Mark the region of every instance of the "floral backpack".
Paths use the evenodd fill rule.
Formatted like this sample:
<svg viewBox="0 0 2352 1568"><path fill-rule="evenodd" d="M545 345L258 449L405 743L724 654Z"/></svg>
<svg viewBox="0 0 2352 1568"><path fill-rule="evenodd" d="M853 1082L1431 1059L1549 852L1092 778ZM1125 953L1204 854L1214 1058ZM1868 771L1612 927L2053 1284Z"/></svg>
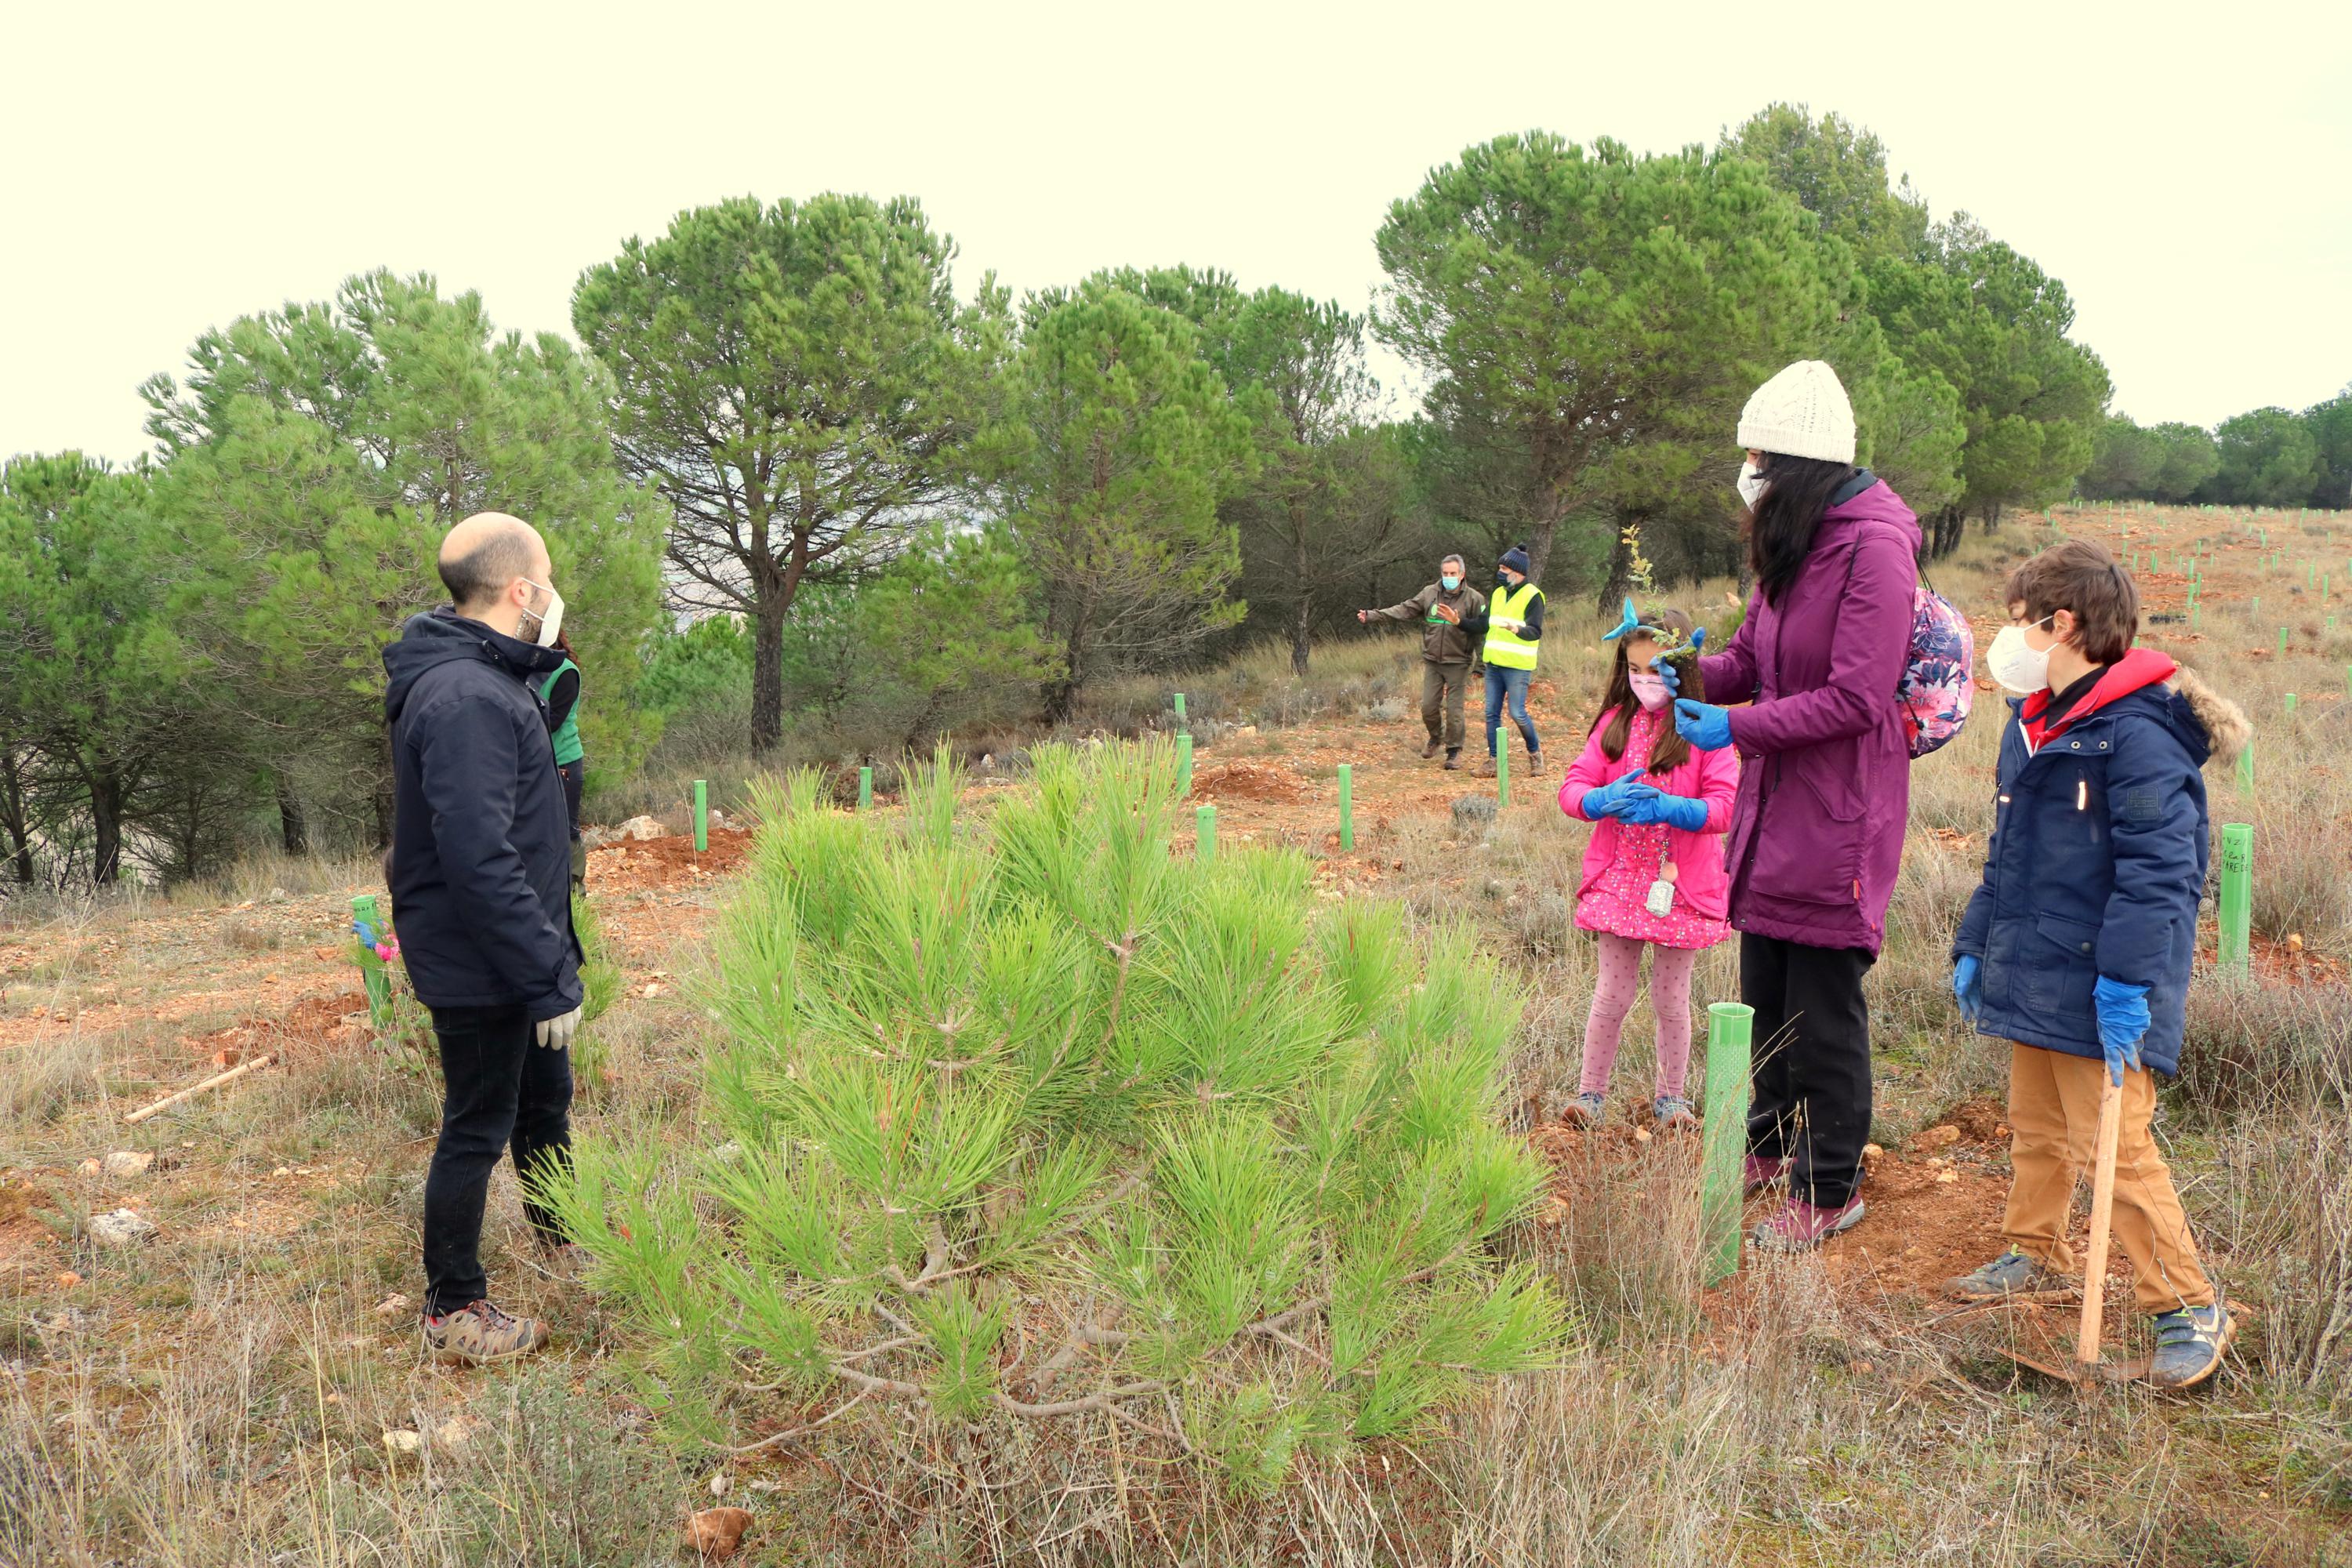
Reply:
<svg viewBox="0 0 2352 1568"><path fill-rule="evenodd" d="M1974 657L1973 632L1966 619L1922 576L1915 586L1912 629L1896 692L1902 712L1909 756L1915 761L1940 748L1959 732L1972 710L1975 689L1972 675ZM1850 588L1858 543L1849 561L1847 584Z"/></svg>
<svg viewBox="0 0 2352 1568"><path fill-rule="evenodd" d="M1939 749L1959 732L1971 712L1975 688L1972 677L1974 653L1972 630L1966 619L1923 578L1915 588L1913 628L1896 694L1902 709L1909 755L1915 760Z"/></svg>

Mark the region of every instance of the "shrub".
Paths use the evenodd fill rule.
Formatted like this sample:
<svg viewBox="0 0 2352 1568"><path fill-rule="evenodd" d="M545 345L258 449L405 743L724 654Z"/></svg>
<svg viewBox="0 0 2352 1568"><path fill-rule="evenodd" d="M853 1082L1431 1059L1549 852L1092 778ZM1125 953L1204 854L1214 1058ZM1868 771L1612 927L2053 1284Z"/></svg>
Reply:
<svg viewBox="0 0 2352 1568"><path fill-rule="evenodd" d="M620 1298L641 1336L652 1384L682 1431L713 1437L763 1412L750 1385L787 1411L835 1393L921 1402L950 1421L1107 1413L1184 1447L1241 1493L1278 1486L1300 1455L1418 1430L1478 1377L1549 1360L1564 1332L1559 1303L1529 1267L1495 1265L1486 1245L1536 1197L1540 1167L1494 1120L1519 1002L1460 930L1412 942L1392 907L1318 901L1297 854L1232 849L1212 864L1170 858L1174 753L1165 745L1038 752L1034 784L975 825L954 817L959 778L944 758L909 771L904 816L831 811L806 773L761 803L752 869L717 940L714 1010L730 1035L708 1068L720 1146L674 1161L637 1145L586 1141L553 1202L596 1260L591 1282Z"/></svg>

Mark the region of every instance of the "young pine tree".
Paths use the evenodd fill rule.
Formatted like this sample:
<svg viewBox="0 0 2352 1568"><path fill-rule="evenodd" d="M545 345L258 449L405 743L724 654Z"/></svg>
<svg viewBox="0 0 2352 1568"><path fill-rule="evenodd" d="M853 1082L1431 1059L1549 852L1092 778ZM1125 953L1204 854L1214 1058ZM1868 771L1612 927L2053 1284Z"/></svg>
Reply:
<svg viewBox="0 0 2352 1568"><path fill-rule="evenodd" d="M1491 1117L1518 1002L1458 931L1413 941L1391 906L1318 903L1296 854L1230 849L1213 863L1170 857L1173 763L1166 748L1041 752L1033 786L978 824L956 819L957 773L943 760L912 770L903 819L830 811L805 773L763 803L753 867L718 940L711 1002L727 1037L709 1064L714 1146L680 1154L631 1142L586 1140L552 1201L595 1259L590 1281L621 1300L645 1343L651 1384L686 1434L713 1439L822 1402L861 1397L924 1402L943 1419L1045 1417L1107 1410L1213 1465L1237 1492L1278 1487L1300 1455L1416 1430L1475 1377L1543 1363L1562 1342L1562 1308L1532 1269L1496 1263L1487 1245L1538 1194L1538 1165Z"/></svg>

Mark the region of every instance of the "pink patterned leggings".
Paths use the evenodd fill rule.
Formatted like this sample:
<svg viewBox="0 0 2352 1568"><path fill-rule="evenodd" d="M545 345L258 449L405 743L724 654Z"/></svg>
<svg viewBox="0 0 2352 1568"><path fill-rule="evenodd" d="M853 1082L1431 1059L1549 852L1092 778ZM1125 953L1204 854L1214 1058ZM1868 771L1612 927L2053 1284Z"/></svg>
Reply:
<svg viewBox="0 0 2352 1568"><path fill-rule="evenodd" d="M1690 989L1697 951L1663 946L1607 933L1599 933L1598 977L1586 1028L1580 1089L1584 1093L1605 1093L1620 1047L1623 1022L1639 991L1642 953L1647 946L1653 954L1651 997L1656 1026L1656 1093L1683 1096L1691 1041Z"/></svg>

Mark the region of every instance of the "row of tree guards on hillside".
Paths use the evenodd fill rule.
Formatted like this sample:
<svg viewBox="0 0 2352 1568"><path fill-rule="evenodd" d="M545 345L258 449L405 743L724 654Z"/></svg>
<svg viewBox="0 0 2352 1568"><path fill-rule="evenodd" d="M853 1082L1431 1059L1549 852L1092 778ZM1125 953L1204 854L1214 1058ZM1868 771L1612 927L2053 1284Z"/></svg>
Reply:
<svg viewBox="0 0 2352 1568"><path fill-rule="evenodd" d="M1718 440L1746 391L1793 358L1829 360L1853 395L1864 460L1917 509L1942 554L1964 523L2065 498L2093 458L2111 387L2063 284L1960 212L1938 224L1866 132L1778 104L1706 146L1654 155L1534 132L1472 145L1390 206L1373 235L1386 285L1364 312L1201 266L1117 268L1015 300L990 273L959 290L956 247L914 198L835 195L698 206L580 273L569 341L498 332L480 298L423 275L359 274L331 300L261 311L199 333L181 371L144 384L153 452L126 469L68 452L13 460L0 487L0 875L19 884L194 877L265 843L289 854L381 845L391 810L377 649L436 599L434 542L465 514L503 510L541 529L571 598L591 797L621 798L647 770L676 779L748 752L761 765L925 751L941 734L1093 724L1112 684L1278 638L1299 674L1357 605L1387 602L1446 549L1488 559L1522 539L1551 593L1614 603L1632 571L1621 542L1637 526L1664 582L1744 571ZM1367 369L1372 343L1401 353L1427 389L1401 416ZM2335 473L2334 424L2304 425L2313 472Z"/></svg>

